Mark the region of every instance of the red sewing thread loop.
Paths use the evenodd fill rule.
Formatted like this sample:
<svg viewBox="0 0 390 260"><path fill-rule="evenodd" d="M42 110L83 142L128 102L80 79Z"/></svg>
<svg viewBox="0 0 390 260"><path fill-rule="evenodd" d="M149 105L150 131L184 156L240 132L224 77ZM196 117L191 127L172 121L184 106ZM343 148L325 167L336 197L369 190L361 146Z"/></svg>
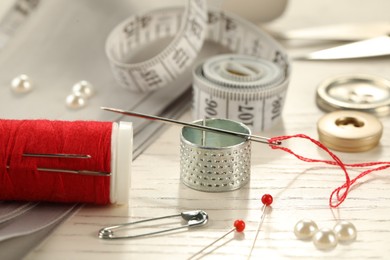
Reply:
<svg viewBox="0 0 390 260"><path fill-rule="evenodd" d="M102 204L110 203L110 177L75 175L77 174L38 171L38 167L57 169L84 170L111 172L111 144L112 122L77 121L73 122L41 120L0 120L0 200L48 201L63 202L84 202ZM82 154L91 155L90 159L27 157L22 155L26 153L45 154L49 153L74 154Z"/></svg>
<svg viewBox="0 0 390 260"><path fill-rule="evenodd" d="M328 148L318 141L306 135L302 134L295 134L297 135L286 136L282 136L274 137L269 139L269 144L272 149L279 149L291 154L300 160L307 162L317 162L324 163L332 165L336 165L340 167L343 171L345 176L345 183L334 190L331 194L329 200L329 207L335 208L342 204L346 198L353 184L358 180L366 175L376 171L384 170L385 169L390 168L390 162L370 162L351 164L344 164L339 157L338 157L332 152ZM326 160L312 159L299 155L295 153L289 148L273 144L279 141L287 140L293 138L300 138L309 140L321 149L325 151L334 161ZM376 166L380 165L378 168L371 169L364 171L355 178L351 180L347 171L346 167L363 167ZM336 194L336 199L333 198Z"/></svg>

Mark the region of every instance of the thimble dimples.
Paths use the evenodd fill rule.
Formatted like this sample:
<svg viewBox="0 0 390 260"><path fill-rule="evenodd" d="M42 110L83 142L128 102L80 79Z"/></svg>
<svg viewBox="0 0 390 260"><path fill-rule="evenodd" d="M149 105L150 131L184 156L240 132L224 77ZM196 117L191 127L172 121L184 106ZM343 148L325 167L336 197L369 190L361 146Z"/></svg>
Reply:
<svg viewBox="0 0 390 260"><path fill-rule="evenodd" d="M220 192L234 190L243 186L249 181L250 175L250 167L251 145L250 141L245 138L210 132L184 127L181 136L180 159L181 179L184 184L191 188L202 191L215 192ZM223 119L209 119L205 120L206 126L250 134L250 130L244 125L234 121ZM202 124L203 120L195 122L197 124Z"/></svg>

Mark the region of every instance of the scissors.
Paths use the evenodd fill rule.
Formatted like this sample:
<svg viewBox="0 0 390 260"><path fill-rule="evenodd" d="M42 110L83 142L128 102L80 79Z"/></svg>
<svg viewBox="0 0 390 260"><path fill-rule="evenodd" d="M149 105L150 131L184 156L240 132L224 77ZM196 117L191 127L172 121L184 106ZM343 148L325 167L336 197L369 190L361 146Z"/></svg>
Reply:
<svg viewBox="0 0 390 260"><path fill-rule="evenodd" d="M349 24L344 24L318 27L294 30L285 32L281 32L274 34L276 38L287 40L297 39L316 40L352 41L350 43L344 44L334 47L312 52L308 54L301 55L293 57L293 59L300 60L325 60L346 59L361 58L376 57L390 55L390 22L383 22L379 23Z"/></svg>

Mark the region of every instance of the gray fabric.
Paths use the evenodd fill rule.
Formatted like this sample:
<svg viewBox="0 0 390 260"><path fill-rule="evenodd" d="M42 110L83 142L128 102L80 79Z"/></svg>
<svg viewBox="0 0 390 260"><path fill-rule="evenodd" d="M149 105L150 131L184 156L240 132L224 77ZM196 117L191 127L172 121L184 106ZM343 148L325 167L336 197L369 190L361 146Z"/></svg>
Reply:
<svg viewBox="0 0 390 260"><path fill-rule="evenodd" d="M68 204L41 203L36 206L31 208L20 215L11 219L6 223L0 226L0 242L8 239L20 236L31 234L35 232L46 228L56 223L64 218L68 213L72 211L76 204L71 206Z"/></svg>
<svg viewBox="0 0 390 260"><path fill-rule="evenodd" d="M14 218L8 222L0 226L0 259L5 259L10 260L23 258L26 254L40 243L44 238L48 236L53 229L70 215L73 211L77 209L76 205L69 205L49 203L40 203L26 212L22 215Z"/></svg>
<svg viewBox="0 0 390 260"><path fill-rule="evenodd" d="M37 205L37 203L29 202L1 202L0 205L0 224L1 224L10 220L26 212Z"/></svg>

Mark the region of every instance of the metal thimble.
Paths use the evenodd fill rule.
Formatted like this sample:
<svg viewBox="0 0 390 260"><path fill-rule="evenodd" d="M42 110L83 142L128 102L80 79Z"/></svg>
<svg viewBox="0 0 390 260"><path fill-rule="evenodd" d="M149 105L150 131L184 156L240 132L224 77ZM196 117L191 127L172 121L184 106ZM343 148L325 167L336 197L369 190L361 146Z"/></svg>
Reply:
<svg viewBox="0 0 390 260"><path fill-rule="evenodd" d="M181 134L180 163L181 181L187 186L196 190L211 192L219 192L235 190L245 185L250 180L251 143L247 138L206 131L187 127L183 127ZM228 130L247 134L251 134L249 128L241 123L225 119L208 119L192 122L195 124L204 125L210 127Z"/></svg>

